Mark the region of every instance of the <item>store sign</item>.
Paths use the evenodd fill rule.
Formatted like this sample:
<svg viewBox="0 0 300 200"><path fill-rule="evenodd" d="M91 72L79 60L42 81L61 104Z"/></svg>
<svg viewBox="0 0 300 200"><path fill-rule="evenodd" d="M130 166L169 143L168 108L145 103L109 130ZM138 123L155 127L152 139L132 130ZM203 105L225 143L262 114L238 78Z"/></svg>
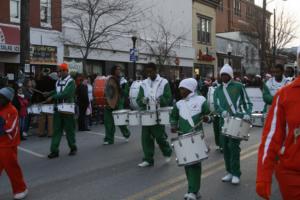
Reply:
<svg viewBox="0 0 300 200"><path fill-rule="evenodd" d="M15 27L7 26L0 25L0 52L5 52L18 53L20 52L19 39L19 29Z"/></svg>
<svg viewBox="0 0 300 200"><path fill-rule="evenodd" d="M82 73L83 71L83 66L82 62L77 62L74 60L70 61L72 62L66 62L69 66L69 72L78 73Z"/></svg>
<svg viewBox="0 0 300 200"><path fill-rule="evenodd" d="M31 45L30 56L30 62L31 64L42 65L56 65L57 63L57 47L53 46L35 45Z"/></svg>
<svg viewBox="0 0 300 200"><path fill-rule="evenodd" d="M0 44L0 52L6 52L19 53L20 51L20 46L18 45Z"/></svg>

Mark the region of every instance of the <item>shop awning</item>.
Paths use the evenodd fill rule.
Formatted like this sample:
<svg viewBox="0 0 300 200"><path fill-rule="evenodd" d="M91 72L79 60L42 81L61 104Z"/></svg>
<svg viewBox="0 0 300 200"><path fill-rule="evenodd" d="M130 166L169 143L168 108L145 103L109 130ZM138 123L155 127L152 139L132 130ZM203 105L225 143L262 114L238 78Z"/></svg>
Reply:
<svg viewBox="0 0 300 200"><path fill-rule="evenodd" d="M16 52L16 53L20 51L20 29L18 26L6 24L1 24L0 22L0 52Z"/></svg>

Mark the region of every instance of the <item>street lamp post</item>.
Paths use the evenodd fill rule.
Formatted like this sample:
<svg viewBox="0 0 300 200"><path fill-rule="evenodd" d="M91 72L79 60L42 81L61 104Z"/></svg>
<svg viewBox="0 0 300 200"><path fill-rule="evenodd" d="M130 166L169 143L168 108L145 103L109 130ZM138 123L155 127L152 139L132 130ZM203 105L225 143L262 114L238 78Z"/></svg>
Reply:
<svg viewBox="0 0 300 200"><path fill-rule="evenodd" d="M230 43L228 43L227 48L228 64L231 66L231 61L232 47Z"/></svg>
<svg viewBox="0 0 300 200"><path fill-rule="evenodd" d="M137 36L136 33L134 33L131 38L133 43L133 49L137 48L136 47ZM133 79L136 80L136 61L134 58L133 65Z"/></svg>
<svg viewBox="0 0 300 200"><path fill-rule="evenodd" d="M260 56L260 69L262 77L263 77L264 72L265 68L265 61L266 55L265 57L266 45L266 14L267 4L272 2L275 0L270 0L268 3L267 0L263 0L263 5L262 22L262 32L260 40L261 47ZM273 61L275 64L275 59L276 59L274 55L275 53L276 47L275 40L274 38ZM281 0L284 1L288 1L286 0ZM274 30L275 28L275 24L274 25ZM274 19L274 23L275 23L275 19ZM275 18L275 16L273 17Z"/></svg>

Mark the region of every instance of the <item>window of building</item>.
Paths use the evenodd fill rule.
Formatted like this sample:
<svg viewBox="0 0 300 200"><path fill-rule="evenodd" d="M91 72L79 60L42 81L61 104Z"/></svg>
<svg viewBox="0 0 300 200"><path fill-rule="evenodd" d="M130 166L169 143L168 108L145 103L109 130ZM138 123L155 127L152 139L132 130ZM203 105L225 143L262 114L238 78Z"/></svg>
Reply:
<svg viewBox="0 0 300 200"><path fill-rule="evenodd" d="M252 5L247 5L246 10L246 15L247 19L251 19L249 20L253 19L254 14L253 10L254 10Z"/></svg>
<svg viewBox="0 0 300 200"><path fill-rule="evenodd" d="M233 3L234 7L234 14L238 16L241 16L241 1L239 0L234 0L234 5Z"/></svg>
<svg viewBox="0 0 300 200"><path fill-rule="evenodd" d="M41 25L44 27L51 27L51 0L40 0L40 15Z"/></svg>
<svg viewBox="0 0 300 200"><path fill-rule="evenodd" d="M222 0L219 1L218 10L223 11L224 7L224 1Z"/></svg>
<svg viewBox="0 0 300 200"><path fill-rule="evenodd" d="M20 23L20 5L21 7L20 2L21 4L20 0L10 0L10 21L16 23Z"/></svg>
<svg viewBox="0 0 300 200"><path fill-rule="evenodd" d="M198 16L197 33L197 38L198 42L205 44L210 44L211 40L211 23L212 19L208 17L200 15Z"/></svg>

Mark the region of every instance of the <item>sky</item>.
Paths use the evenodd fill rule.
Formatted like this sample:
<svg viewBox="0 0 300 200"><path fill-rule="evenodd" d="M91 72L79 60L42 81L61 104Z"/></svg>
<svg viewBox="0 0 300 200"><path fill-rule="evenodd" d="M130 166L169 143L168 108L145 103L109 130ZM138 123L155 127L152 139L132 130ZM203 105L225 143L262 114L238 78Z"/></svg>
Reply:
<svg viewBox="0 0 300 200"><path fill-rule="evenodd" d="M267 10L271 11L272 13L274 8L280 12L283 8L285 13L288 13L288 15L294 18L297 22L297 39L293 40L287 47L300 46L300 0L267 0ZM263 0L255 0L255 3L261 7L262 7L263 3Z"/></svg>

